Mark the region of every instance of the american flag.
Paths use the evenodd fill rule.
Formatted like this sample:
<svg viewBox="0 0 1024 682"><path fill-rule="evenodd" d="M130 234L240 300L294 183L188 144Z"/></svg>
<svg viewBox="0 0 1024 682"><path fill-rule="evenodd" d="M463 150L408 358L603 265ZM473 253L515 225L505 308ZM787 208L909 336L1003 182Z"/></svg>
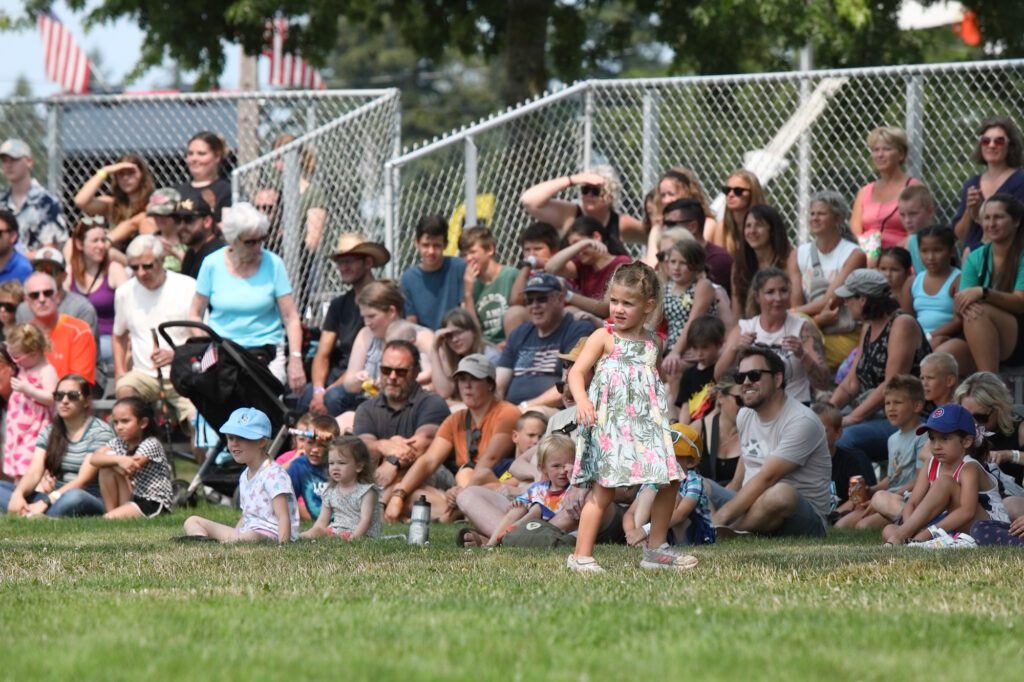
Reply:
<svg viewBox="0 0 1024 682"><path fill-rule="evenodd" d="M200 361L199 370L201 373L205 373L209 368L216 364L218 357L218 352L216 347L212 342L206 349Z"/></svg>
<svg viewBox="0 0 1024 682"><path fill-rule="evenodd" d="M39 15L38 26L44 46L44 67L48 78L59 85L65 92L73 94L83 94L88 92L90 79L91 63L84 51L80 48L70 31L50 12Z"/></svg>
<svg viewBox="0 0 1024 682"><path fill-rule="evenodd" d="M298 56L283 52L287 30L287 21L283 19L275 19L270 24L270 49L264 50L264 55L269 57L270 66L269 85L289 88L318 89L324 89L325 85L318 71L305 60Z"/></svg>

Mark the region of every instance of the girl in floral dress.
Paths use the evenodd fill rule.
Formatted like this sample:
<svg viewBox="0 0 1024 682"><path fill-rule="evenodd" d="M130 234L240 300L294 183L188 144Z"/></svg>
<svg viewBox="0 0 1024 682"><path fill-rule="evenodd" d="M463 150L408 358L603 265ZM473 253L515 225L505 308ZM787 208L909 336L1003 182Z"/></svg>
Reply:
<svg viewBox="0 0 1024 682"><path fill-rule="evenodd" d="M612 326L593 332L569 374L569 383L577 408L577 422L580 427L571 484L592 489L581 512L575 552L567 558L567 567L578 572L599 572L603 570L591 555L605 510L614 502L615 488L651 483L659 487L651 513L651 530L640 565L644 568L688 569L697 565L697 558L679 553L667 544L667 535L680 479L684 476L674 456L672 433L669 429L666 389L659 377L659 360L662 350L659 340L643 326L657 304L661 287L653 268L637 261L619 266L611 278L608 293ZM596 371L588 393L584 377L597 364Z"/></svg>
<svg viewBox="0 0 1024 682"><path fill-rule="evenodd" d="M6 335L7 349L17 368L17 374L11 378L12 393L8 404L6 421L3 460L3 472L16 482L26 473L32 460L38 435L51 421L54 403L53 393L58 383L58 377L55 369L48 361L45 354L50 345L41 330L31 324L21 324L9 330Z"/></svg>

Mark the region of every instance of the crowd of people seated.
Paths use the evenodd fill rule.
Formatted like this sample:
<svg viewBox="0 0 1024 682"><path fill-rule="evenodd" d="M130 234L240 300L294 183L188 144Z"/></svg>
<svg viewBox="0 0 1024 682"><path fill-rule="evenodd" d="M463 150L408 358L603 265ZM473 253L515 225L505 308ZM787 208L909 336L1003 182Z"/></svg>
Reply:
<svg viewBox="0 0 1024 682"><path fill-rule="evenodd" d="M130 154L96 172L74 197L83 217L69 230L56 199L33 179L30 148L18 139L0 145L0 160L9 188L0 200L0 316L7 340L0 385L7 402L1 505L11 514L150 516L169 510L167 463L152 444L153 403L162 392L184 426L203 428L194 406L160 380L174 353L151 331L165 321L191 318L254 352L291 392L305 428L281 463L269 461L267 415L242 408L224 426L230 453L249 467L242 481L243 520L234 534L195 516L186 525L187 534L220 539L296 539L302 520L316 521L307 536L378 536L382 521L401 522L424 497L437 521L467 520L457 539L465 546L578 542L568 566L578 571L600 571L591 551L595 541L643 546L644 567L690 568L696 561L671 547L744 535L823 536L830 525L879 529L885 542L936 547L1024 543L1023 427L1001 374L1024 361L1024 139L1014 120L996 115L977 125L970 158L985 169L963 184L958 206L939 206L927 183L904 169L910 142L899 128L879 127L865 138L877 175L852 197L821 187L808 204L809 240L794 245L793 232L754 173L739 169L722 180L725 212L715 217L699 177L684 166L668 169L648 194L642 217L621 212L617 174L607 165L544 181L522 191L521 206L532 222L518 234L519 261L499 263L495 242L510 237L504 225L467 226L458 237L458 256L448 255L449 223L442 215L424 215L412 229L418 260L393 280L378 278L392 254L359 232L331 232L308 154L303 169L304 232L310 253L325 238L345 291L329 304L307 376L303 332L291 293L296 277L274 251L278 189L234 206L221 167L227 150L217 135L199 132L187 144L188 177L177 187L156 188L144 159ZM118 401L109 424L90 413L94 385L111 378Z"/></svg>

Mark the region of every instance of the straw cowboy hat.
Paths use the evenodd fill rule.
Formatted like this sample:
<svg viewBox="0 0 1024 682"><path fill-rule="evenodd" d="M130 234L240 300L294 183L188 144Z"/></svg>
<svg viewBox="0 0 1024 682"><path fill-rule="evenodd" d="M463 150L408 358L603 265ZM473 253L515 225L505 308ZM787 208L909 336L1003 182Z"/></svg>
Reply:
<svg viewBox="0 0 1024 682"><path fill-rule="evenodd" d="M389 262L391 256L387 249L379 243L366 241L360 233L344 233L340 235L335 251L331 257L337 258L349 255L360 255L373 257L374 267L380 267Z"/></svg>

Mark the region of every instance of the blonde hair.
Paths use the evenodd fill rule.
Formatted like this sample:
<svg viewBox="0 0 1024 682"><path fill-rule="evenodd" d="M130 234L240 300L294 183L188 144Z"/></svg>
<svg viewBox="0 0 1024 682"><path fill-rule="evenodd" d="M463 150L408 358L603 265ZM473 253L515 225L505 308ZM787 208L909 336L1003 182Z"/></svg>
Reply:
<svg viewBox="0 0 1024 682"><path fill-rule="evenodd" d="M553 454L559 452L571 453L574 457L575 451L575 445L573 440L566 435L561 433L553 433L544 437L538 445L537 452L537 466L542 472L547 465L548 461Z"/></svg>
<svg viewBox="0 0 1024 682"><path fill-rule="evenodd" d="M872 130L867 137L867 144L869 149L879 143L889 145L897 149L902 154L901 166L906 159L909 151L909 144L907 136L903 129L896 127L881 126Z"/></svg>
<svg viewBox="0 0 1024 682"><path fill-rule="evenodd" d="M742 178L750 187L749 200L747 204L747 213L755 205L768 204L761 184L755 173L745 169L738 169L728 175L726 181L730 178ZM744 224L737 224L731 211L725 210L723 220L724 227L725 247L730 254L735 256L740 246L743 242L743 236Z"/></svg>
<svg viewBox="0 0 1024 682"><path fill-rule="evenodd" d="M658 187L665 180L671 180L681 189L680 198L689 198L695 200L700 204L706 218L712 216L709 200L701 185L694 171L684 167L677 166L665 171L658 181ZM661 203L660 191L655 192L655 204L659 212L663 211L664 207Z"/></svg>
<svg viewBox="0 0 1024 682"><path fill-rule="evenodd" d="M999 431L1003 434L1011 434L1014 430L1013 400L1009 391L1004 382L994 373L982 371L973 374L966 378L957 388L954 394L954 399L959 405L965 397L970 397L985 407L993 411L997 421Z"/></svg>
<svg viewBox="0 0 1024 682"><path fill-rule="evenodd" d="M37 327L29 323L23 323L15 326L6 332L5 337L8 348L16 348L26 353L44 353L51 349L50 342L42 331Z"/></svg>
<svg viewBox="0 0 1024 682"><path fill-rule="evenodd" d="M0 283L0 297L5 296L9 296L15 303L19 303L23 302L25 297L23 284L15 278L2 283Z"/></svg>

